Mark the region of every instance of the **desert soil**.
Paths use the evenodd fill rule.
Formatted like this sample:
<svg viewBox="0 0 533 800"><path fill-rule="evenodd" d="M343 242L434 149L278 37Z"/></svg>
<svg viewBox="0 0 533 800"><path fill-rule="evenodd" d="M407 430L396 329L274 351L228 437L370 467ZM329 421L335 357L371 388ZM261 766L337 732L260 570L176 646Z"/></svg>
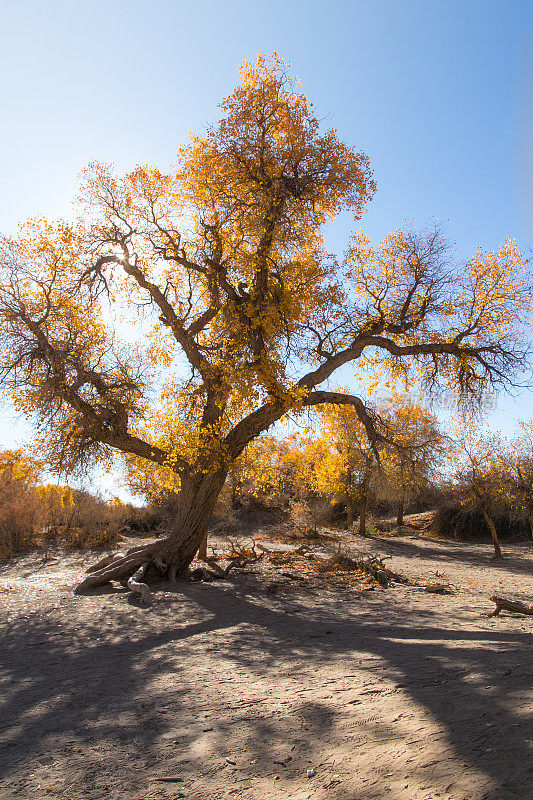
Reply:
<svg viewBox="0 0 533 800"><path fill-rule="evenodd" d="M161 798L274 800L284 798L323 800L524 800L533 798L532 691L533 658L531 650L532 616L490 616L492 592L533 602L533 551L526 543L505 546L506 560L494 563L489 545L451 543L421 536L342 539L348 547L389 556L388 566L422 582L450 582L455 594L434 596L418 586L375 587L359 574L316 570L337 547L333 533L294 558L286 553L299 545L268 540L268 531L260 530L263 546L280 551L222 582L181 584L175 591L158 589L152 607L146 607L119 585L81 598L71 590L96 555L54 552L45 564L38 552L15 559L0 568L1 615L0 799L59 798L63 800L153 800ZM271 581L281 584L273 594L266 590Z"/></svg>

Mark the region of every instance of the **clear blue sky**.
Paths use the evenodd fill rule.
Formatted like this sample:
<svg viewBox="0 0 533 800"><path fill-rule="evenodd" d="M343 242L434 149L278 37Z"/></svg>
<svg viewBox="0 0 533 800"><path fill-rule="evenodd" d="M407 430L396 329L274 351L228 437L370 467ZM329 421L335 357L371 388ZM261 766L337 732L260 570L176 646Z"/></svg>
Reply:
<svg viewBox="0 0 533 800"><path fill-rule="evenodd" d="M79 173L91 158L112 162L125 169L147 161L166 167L190 131L198 131L217 118L217 103L237 84L240 61L276 51L288 60L328 125L333 124L346 141L364 149L372 159L379 190L362 222L370 236L378 239L407 218L420 226L430 219L444 221L462 259L479 246L492 247L511 235L528 251L533 243L533 3L529 0L286 0L281 1L207 0L199 4L174 0L86 0L79 2L52 0L3 0L0 42L2 124L0 130L2 191L0 195L0 230L13 233L17 222L31 215L68 216ZM533 393L527 391L516 401L502 400L493 421L507 430L515 415L533 415ZM5 409L0 425L0 447L20 441L25 431ZM330 239L331 246L342 248L347 231L344 220Z"/></svg>

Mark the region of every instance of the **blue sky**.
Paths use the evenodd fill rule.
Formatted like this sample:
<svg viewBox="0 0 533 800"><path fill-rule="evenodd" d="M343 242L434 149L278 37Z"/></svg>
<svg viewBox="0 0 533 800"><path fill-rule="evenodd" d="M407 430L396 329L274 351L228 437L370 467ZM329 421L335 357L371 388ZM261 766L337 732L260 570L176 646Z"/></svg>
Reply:
<svg viewBox="0 0 533 800"><path fill-rule="evenodd" d="M371 237L380 238L407 219L420 226L432 218L444 222L462 260L480 246L492 247L512 235L528 252L533 242L533 3L523 0L430 0L328 0L250 2L205 0L200 4L170 0L86 0L82 3L53 0L3 0L0 38L1 175L0 230L14 233L17 222L33 215L68 216L80 171L91 158L112 162L123 170L148 161L166 168L191 131L200 131L218 116L217 103L235 87L240 61L275 51L286 58L327 125L336 127L343 139L370 154L379 190L361 224ZM533 392L522 392L518 400L501 399L492 417L494 424L508 431L515 416L533 415ZM0 446L20 442L27 429L5 407L0 422ZM349 231L343 219L329 237L330 246L341 250Z"/></svg>

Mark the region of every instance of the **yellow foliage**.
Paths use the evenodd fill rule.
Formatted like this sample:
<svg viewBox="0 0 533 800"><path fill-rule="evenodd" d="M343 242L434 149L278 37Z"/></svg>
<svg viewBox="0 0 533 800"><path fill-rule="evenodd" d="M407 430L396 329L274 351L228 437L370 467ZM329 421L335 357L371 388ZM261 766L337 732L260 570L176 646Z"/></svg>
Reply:
<svg viewBox="0 0 533 800"><path fill-rule="evenodd" d="M479 401L491 387L507 383L522 366L526 326L529 322L531 282L527 263L512 239L493 252L478 251L465 267L452 268L440 230L393 232L377 247L363 234L354 235L342 263L326 251L322 234L324 223L347 209L357 220L376 190L367 156L341 141L335 129L325 131L298 83L290 80L286 63L275 54L241 66L241 82L220 105L221 118L202 135L192 135L167 173L146 164L118 177L110 166L93 161L86 170L79 200L79 217L72 222L35 219L22 225L18 237L0 239L0 379L14 395L16 406L37 424L40 452L53 469L69 472L99 462L110 464L113 451L126 455L131 481L145 493L199 484L208 475L219 483L247 446L285 416L329 400L320 388L340 366L352 362L357 377L368 380L369 391L384 382L392 388L412 383ZM293 476L320 462L308 479L315 487L332 485L333 475L366 469L371 455L362 446L360 419L344 407L325 414L325 425L349 428L359 446L340 444L320 459L300 443L282 458ZM257 457L269 481L276 458Z"/></svg>

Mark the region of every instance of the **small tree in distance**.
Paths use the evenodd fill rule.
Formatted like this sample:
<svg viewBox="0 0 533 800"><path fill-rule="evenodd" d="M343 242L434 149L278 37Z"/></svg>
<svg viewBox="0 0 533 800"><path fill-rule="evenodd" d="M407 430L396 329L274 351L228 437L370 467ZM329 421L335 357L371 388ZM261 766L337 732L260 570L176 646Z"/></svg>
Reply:
<svg viewBox="0 0 533 800"><path fill-rule="evenodd" d="M509 502L505 463L502 454L502 442L498 435L484 435L475 431L470 433L466 431L459 438L457 449L459 458L462 460L456 472L456 492L462 505L473 510L481 512L489 529L496 559L503 558L496 525L496 518L501 511L507 507Z"/></svg>
<svg viewBox="0 0 533 800"><path fill-rule="evenodd" d="M386 483L387 496L396 498L397 505L397 525L402 527L406 501L413 495L428 487L432 479L437 477L445 454L446 438L441 431L436 416L422 405L409 400L406 396L395 394L380 410L380 414L389 426L394 444L381 448L381 463Z"/></svg>
<svg viewBox="0 0 533 800"><path fill-rule="evenodd" d="M508 483L511 497L515 506L522 513L524 513L527 518L531 534L533 538L533 419L518 420L519 433L506 449L504 456L504 466L506 479Z"/></svg>
<svg viewBox="0 0 533 800"><path fill-rule="evenodd" d="M289 79L281 59L260 57L257 63L242 66L242 82L221 105L221 121L179 151L177 165L168 173L144 165L120 179L107 167L95 163L87 170L79 219L73 223L34 220L21 227L20 237L2 239L0 296L1 380L13 392L17 406L35 421L48 462L57 469L73 470L107 458L116 451L172 469L179 478L179 510L167 536L89 575L78 590L129 576L143 563L157 558L168 566L168 576L185 575L206 531L217 497L231 467L247 445L285 415L324 403L352 406L372 442L385 438L372 408L364 397L325 390L323 386L339 367L352 362L359 370L383 371L421 385L428 392L447 390L466 401L478 402L487 390L509 385L524 371L531 282L521 253L511 240L492 253L479 252L466 264L454 265L440 231L396 231L375 248L363 234L355 234L340 265L325 250L320 233L324 223L346 208L358 219L375 190L367 156L344 144L333 129L323 133L309 101ZM120 336L119 316L132 320L136 312L144 314L139 341Z"/></svg>
<svg viewBox="0 0 533 800"><path fill-rule="evenodd" d="M366 535L366 521L370 484L377 470L377 455L375 442L370 438L354 408L349 405L329 404L319 408L324 427L323 438L330 448L315 466L316 480L318 490L327 495L343 494L345 503L348 529L352 529L354 522L354 509L359 516L359 534Z"/></svg>

